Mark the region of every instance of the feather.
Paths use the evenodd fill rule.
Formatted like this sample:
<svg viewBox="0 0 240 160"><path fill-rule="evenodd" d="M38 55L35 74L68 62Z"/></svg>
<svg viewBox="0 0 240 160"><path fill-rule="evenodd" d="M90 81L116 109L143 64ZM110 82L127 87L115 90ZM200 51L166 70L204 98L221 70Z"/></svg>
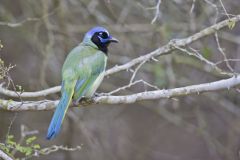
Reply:
<svg viewBox="0 0 240 160"><path fill-rule="evenodd" d="M73 94L73 89L69 89L68 91L66 90L63 91L62 94L60 101L57 106L56 111L54 113L53 117L49 126L47 136L46 138L49 140L54 138L60 132L61 126L62 123L66 113L68 107L71 101L71 98Z"/></svg>

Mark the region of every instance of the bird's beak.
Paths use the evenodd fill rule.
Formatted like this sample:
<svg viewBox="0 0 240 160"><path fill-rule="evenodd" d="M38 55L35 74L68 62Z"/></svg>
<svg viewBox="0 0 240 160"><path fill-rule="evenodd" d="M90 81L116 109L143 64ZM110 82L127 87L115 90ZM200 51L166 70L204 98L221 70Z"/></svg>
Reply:
<svg viewBox="0 0 240 160"><path fill-rule="evenodd" d="M119 41L119 40L111 36L109 38L109 42L111 42L118 43Z"/></svg>

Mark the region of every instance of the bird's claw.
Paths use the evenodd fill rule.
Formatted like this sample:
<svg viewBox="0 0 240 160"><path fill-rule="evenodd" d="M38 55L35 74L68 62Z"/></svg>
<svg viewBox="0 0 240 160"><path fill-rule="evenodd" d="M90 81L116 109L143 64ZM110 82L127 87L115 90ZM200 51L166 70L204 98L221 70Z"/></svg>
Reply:
<svg viewBox="0 0 240 160"><path fill-rule="evenodd" d="M72 101L73 105L78 106L79 105L84 106L94 103L94 100L91 98L83 97L79 100L74 100Z"/></svg>
<svg viewBox="0 0 240 160"><path fill-rule="evenodd" d="M72 103L74 106L78 106L79 105L79 101L75 100L73 100Z"/></svg>
<svg viewBox="0 0 240 160"><path fill-rule="evenodd" d="M95 92L93 96L93 97L97 97L101 96L101 93L97 93Z"/></svg>
<svg viewBox="0 0 240 160"><path fill-rule="evenodd" d="M105 93L94 93L93 98L104 96L108 95Z"/></svg>

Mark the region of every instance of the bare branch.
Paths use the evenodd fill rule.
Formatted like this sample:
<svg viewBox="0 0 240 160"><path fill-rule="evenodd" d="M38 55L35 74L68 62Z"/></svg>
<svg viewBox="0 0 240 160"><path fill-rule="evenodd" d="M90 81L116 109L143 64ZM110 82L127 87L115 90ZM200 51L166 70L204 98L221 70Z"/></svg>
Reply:
<svg viewBox="0 0 240 160"><path fill-rule="evenodd" d="M35 18L30 18L30 17L18 22L13 23L11 22L6 22L0 21L0 26L6 26L14 28L17 27L21 27L23 25L28 22L32 22L39 21L54 14L58 8L58 7L56 8L52 11L51 12L44 15L38 18L34 17Z"/></svg>
<svg viewBox="0 0 240 160"><path fill-rule="evenodd" d="M19 22L14 23L8 22L4 22L0 21L0 25L3 26L14 27L12 28L16 27L19 27L26 23L27 22L35 21L39 21L41 19L39 18L26 18L26 19Z"/></svg>
<svg viewBox="0 0 240 160"><path fill-rule="evenodd" d="M190 11L190 15L192 13L195 7L196 0L193 0L192 3Z"/></svg>
<svg viewBox="0 0 240 160"><path fill-rule="evenodd" d="M129 83L129 84L122 87L120 87L112 91L107 93L103 93L103 95L111 95L123 90L124 90L133 86L137 84L141 83L149 87L160 90L157 86L151 84L141 79L142 80L137 80L133 82Z"/></svg>
<svg viewBox="0 0 240 160"><path fill-rule="evenodd" d="M132 76L130 80L130 83L132 83L134 79L135 78L138 71L146 61L142 61L136 68L135 71L134 71Z"/></svg>
<svg viewBox="0 0 240 160"><path fill-rule="evenodd" d="M169 98L181 96L184 96L192 94L198 94L204 92L215 91L225 89L229 89L238 85L240 85L240 75L227 79L223 80L221 80L209 83L205 83L196 85L189 86L177 88L164 90L159 90L143 92L135 94L123 96L105 96L94 98L94 101L97 103L116 104L119 104L124 103L122 104L134 103L138 101L165 98Z"/></svg>
<svg viewBox="0 0 240 160"><path fill-rule="evenodd" d="M0 93L7 96L12 97L17 97L15 98L19 97L19 95L23 98L31 98L38 97L47 96L47 95L59 92L61 90L61 86L57 86L43 90L34 92L17 92L6 89L2 86L4 85L2 83L0 86Z"/></svg>
<svg viewBox="0 0 240 160"><path fill-rule="evenodd" d="M223 0L219 0L220 3L225 13L225 16L226 14L229 19L230 19L230 17L222 1Z"/></svg>
<svg viewBox="0 0 240 160"><path fill-rule="evenodd" d="M189 95L192 94L199 94L203 92L218 91L218 90L229 89L237 86L240 85L240 75L236 76L234 76L230 78L213 82L200 84L177 88L172 89L162 90L148 91L129 95L119 96L106 96L94 97L89 104L99 103L104 104L129 104L134 103L138 101L149 100L164 98L169 98ZM5 100L1 100L0 103L0 110L16 111L37 110L47 110L54 109L58 103L59 102L58 100L54 101L49 100L35 101L25 101L23 104L21 103L23 102ZM23 105L20 106L19 108L19 104Z"/></svg>
<svg viewBox="0 0 240 160"><path fill-rule="evenodd" d="M0 151L0 158L2 158L4 160L13 160L13 159L1 150Z"/></svg>
<svg viewBox="0 0 240 160"><path fill-rule="evenodd" d="M226 64L228 68L231 72L234 72L234 70L231 66L229 62L228 60L227 62L227 58L226 53L225 53L223 48L221 47L218 36L218 35L217 31L215 34L215 38L217 45L218 50L219 50L222 55L224 59L224 61Z"/></svg>
<svg viewBox="0 0 240 160"><path fill-rule="evenodd" d="M212 62L213 61L210 61L202 56L199 52L198 54L198 51L192 48L189 48L194 52L191 52L186 49L179 47L176 46L176 48L185 53L191 56L193 56L200 60L204 62L208 65L212 67L217 73L224 75L232 76L235 74L233 73L226 72L221 69L218 67L217 68L217 64Z"/></svg>
<svg viewBox="0 0 240 160"><path fill-rule="evenodd" d="M155 15L151 22L151 24L155 23L157 19L157 18L161 16L160 7L162 1L160 0L158 0L156 7L155 5L156 12L155 10Z"/></svg>
<svg viewBox="0 0 240 160"><path fill-rule="evenodd" d="M223 28L229 25L229 21L237 22L240 21L240 15L238 15L230 19L225 20L206 28L197 33L193 34L193 35L183 39L172 40L167 44L143 56L136 58L125 64L118 66L116 66L106 71L106 75L109 75L118 72L128 69L137 64L140 63L145 60L149 60L153 57L164 55L168 54L175 49L173 46L177 46L180 47L188 45L197 40L206 36L210 35Z"/></svg>
<svg viewBox="0 0 240 160"><path fill-rule="evenodd" d="M48 155L52 153L60 150L67 151L78 151L82 149L82 146L77 146L74 148L70 148L62 145L58 146L57 145L53 145L53 146L46 148L42 149L39 154L46 155Z"/></svg>

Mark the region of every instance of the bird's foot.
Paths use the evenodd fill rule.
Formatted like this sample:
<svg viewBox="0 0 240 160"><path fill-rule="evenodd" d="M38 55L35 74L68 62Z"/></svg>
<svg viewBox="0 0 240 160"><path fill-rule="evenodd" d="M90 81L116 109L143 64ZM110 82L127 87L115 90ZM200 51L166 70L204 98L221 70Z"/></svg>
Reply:
<svg viewBox="0 0 240 160"><path fill-rule="evenodd" d="M97 97L101 96L101 93L96 93L96 91L93 95L93 97Z"/></svg>
<svg viewBox="0 0 240 160"><path fill-rule="evenodd" d="M85 106L89 105L95 102L94 101L92 98L83 97L79 100L74 100L72 101L73 105L78 106L78 105Z"/></svg>
<svg viewBox="0 0 240 160"><path fill-rule="evenodd" d="M72 103L74 106L78 106L79 105L79 101L75 100L73 100Z"/></svg>
<svg viewBox="0 0 240 160"><path fill-rule="evenodd" d="M104 93L97 93L95 92L93 96L93 98L102 96L106 96L108 94Z"/></svg>

